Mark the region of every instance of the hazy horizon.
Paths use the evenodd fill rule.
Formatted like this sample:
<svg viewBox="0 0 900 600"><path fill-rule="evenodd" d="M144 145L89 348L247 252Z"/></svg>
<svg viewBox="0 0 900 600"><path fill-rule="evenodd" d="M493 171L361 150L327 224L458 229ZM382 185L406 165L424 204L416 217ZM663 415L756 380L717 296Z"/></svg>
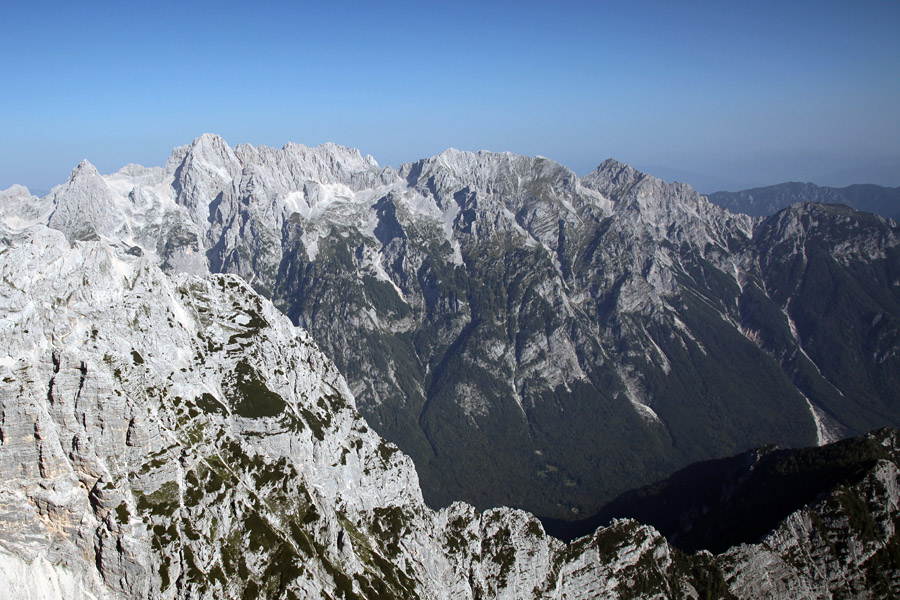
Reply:
<svg viewBox="0 0 900 600"><path fill-rule="evenodd" d="M171 150L208 131L222 135L231 146L241 143L279 147L290 141L311 146L330 141L373 155L379 164L394 166L437 154L449 147L547 156L584 175L610 156L664 179L686 181L705 193L803 180L838 187L857 182L900 187L900 41L893 30L900 19L900 2L868 2L864 8L833 2L727 4L711 3L504 2L439 4L342 2L319 7L276 1L251 6L236 2L182 4L166 1L149 5L47 2L15 5L4 9L5 31L0 47L9 59L0 68L9 90L0 100L4 123L0 147L0 190L17 183L43 192L64 181L73 167L86 158L107 174L129 163L163 165Z"/></svg>

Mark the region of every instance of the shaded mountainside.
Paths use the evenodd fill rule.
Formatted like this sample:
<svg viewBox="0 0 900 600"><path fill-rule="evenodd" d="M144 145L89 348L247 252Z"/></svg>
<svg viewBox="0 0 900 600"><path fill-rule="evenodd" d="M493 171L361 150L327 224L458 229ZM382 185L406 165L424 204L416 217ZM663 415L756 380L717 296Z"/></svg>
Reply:
<svg viewBox="0 0 900 600"><path fill-rule="evenodd" d="M746 452L737 456L692 464L662 481L623 494L605 506L597 515L579 522L544 520L548 532L566 541L586 535L616 519L631 518L654 527L673 545L687 552L702 550L720 553L738 545L757 543L792 513L821 501L863 481L880 460L896 461L894 447L884 441L896 437L895 430L882 430L866 436L844 440L823 446L798 449L781 449L771 446Z"/></svg>
<svg viewBox="0 0 900 600"><path fill-rule="evenodd" d="M38 225L0 229L0 490L0 585L9 599L91 600L218 598L463 598L889 598L900 593L897 526L900 522L900 448L896 430L878 432L860 443L884 448L862 476L814 505L789 514L759 544L734 547L722 554L688 554L670 545L654 528L621 519L567 545L545 534L538 520L523 511L501 508L480 512L460 502L437 512L425 506L411 460L367 427L342 376L309 337L235 275L164 274L152 258L107 241L68 241L60 232Z"/></svg>
<svg viewBox="0 0 900 600"><path fill-rule="evenodd" d="M733 192L716 192L708 195L710 201L731 211L756 216L769 216L793 204L809 202L846 205L860 211L875 213L884 217L900 221L900 188L885 187L872 184L857 184L841 188L818 186L811 183L788 182L776 185Z"/></svg>
<svg viewBox="0 0 900 600"><path fill-rule="evenodd" d="M166 272L238 274L308 332L344 375L367 422L414 459L428 504L440 508L462 498L481 509L508 504L560 519L592 514L621 492L661 478L694 461L730 455L761 445L805 446L900 423L900 301L900 228L883 219L834 207L801 204L761 222L718 208L684 184L668 184L611 159L583 178L551 160L504 154L451 151L394 169L378 167L373 159L339 146L229 147L219 137L206 135L175 151L164 168L129 167L105 177L85 163L46 199L31 198L23 187L5 191L2 217L9 226L41 221L64 232L70 241L99 239L160 264Z"/></svg>

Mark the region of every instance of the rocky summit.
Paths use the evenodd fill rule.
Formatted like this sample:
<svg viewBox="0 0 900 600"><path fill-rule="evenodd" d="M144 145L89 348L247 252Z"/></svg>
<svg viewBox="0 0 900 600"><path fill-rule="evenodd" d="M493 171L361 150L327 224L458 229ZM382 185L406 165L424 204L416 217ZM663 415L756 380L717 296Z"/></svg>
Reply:
<svg viewBox="0 0 900 600"><path fill-rule="evenodd" d="M662 477L694 460L726 455L772 442L788 447L821 443L898 422L900 230L895 222L831 205L796 205L765 220L730 214L682 184L667 184L612 160L582 178L548 159L452 151L393 170L341 146L231 147L209 134L176 151L161 169L131 165L105 176L86 161L44 199L18 186L0 193L0 469L0 584L20 598L260 598L889 597L900 592L895 537L899 496L896 432L886 429L866 439L881 450L855 474L791 510L758 540L688 555L648 525L620 519L566 545L547 535L536 518L505 503L564 518L594 511L621 491Z"/></svg>

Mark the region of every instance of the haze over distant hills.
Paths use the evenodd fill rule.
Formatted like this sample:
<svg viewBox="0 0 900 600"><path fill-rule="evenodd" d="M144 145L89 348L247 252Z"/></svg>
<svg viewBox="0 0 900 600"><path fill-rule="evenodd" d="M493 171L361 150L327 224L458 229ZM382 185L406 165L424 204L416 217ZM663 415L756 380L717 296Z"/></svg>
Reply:
<svg viewBox="0 0 900 600"><path fill-rule="evenodd" d="M798 162L788 157L750 164L746 163L728 164L726 169L716 170L710 164L688 168L676 168L665 165L641 164L641 169L667 181L686 182L704 195L720 192L739 192L745 190L772 187L781 183L803 181L825 187L840 188L862 184L893 188L900 185L900 162L869 162L849 164L842 161L818 161L812 156ZM834 163L831 169L823 166L823 162Z"/></svg>
<svg viewBox="0 0 900 600"><path fill-rule="evenodd" d="M739 212L755 216L768 216L792 204L799 202L810 202L843 204L858 210L873 213L900 221L900 187L885 187L869 184L856 184L841 188L823 187L808 183L790 182L776 185L733 192L717 192L707 195L711 201L734 212Z"/></svg>

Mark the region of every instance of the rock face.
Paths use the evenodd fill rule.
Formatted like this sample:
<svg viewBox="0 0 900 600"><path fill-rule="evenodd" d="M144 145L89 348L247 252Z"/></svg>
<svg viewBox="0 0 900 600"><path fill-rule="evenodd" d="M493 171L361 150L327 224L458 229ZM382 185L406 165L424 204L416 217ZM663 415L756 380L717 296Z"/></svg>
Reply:
<svg viewBox="0 0 900 600"><path fill-rule="evenodd" d="M896 555L900 473L896 432L882 432L877 439L886 453L858 482L789 517L759 545L737 547L722 555L684 555L650 527L622 519L566 546L545 534L537 519L519 510L494 509L481 513L460 502L435 513L424 505L412 461L366 426L342 377L309 337L235 275L166 275L151 258L102 241L68 241L62 232L35 225L0 231L0 474L0 585L7 598L419 598L770 597L890 597L900 591Z"/></svg>
<svg viewBox="0 0 900 600"><path fill-rule="evenodd" d="M455 570L439 534L450 519L479 541L481 516L462 506L438 516L425 508L411 461L365 426L343 379L306 334L234 276L168 278L151 262L98 242L69 244L60 232L38 227L5 236L2 254L3 345L0 465L3 524L0 572L11 590L48 597L306 597L323 589L330 595L383 593L400 598L439 589ZM495 526L483 528L487 540L502 526L529 532L546 563L559 542L546 537L531 516L498 510ZM45 587L32 588L26 579L48 565ZM472 597L472 586L463 578L467 591L455 596Z"/></svg>
<svg viewBox="0 0 900 600"><path fill-rule="evenodd" d="M561 519L590 514L623 490L658 479L693 461L725 456L769 443L790 447L821 443L900 422L900 231L896 223L831 206L799 205L764 220L728 213L683 184L668 184L611 159L583 178L549 159L452 150L393 170L340 146L231 149L217 136L206 135L175 151L163 169L131 166L106 177L84 163L45 200L17 188L3 193L16 199L0 206L0 217L14 227L40 222L61 230L71 242L94 238L160 265L165 272L237 274L305 329L344 375L362 413L373 428L414 458L428 504L441 507L461 498L482 509L509 504Z"/></svg>

